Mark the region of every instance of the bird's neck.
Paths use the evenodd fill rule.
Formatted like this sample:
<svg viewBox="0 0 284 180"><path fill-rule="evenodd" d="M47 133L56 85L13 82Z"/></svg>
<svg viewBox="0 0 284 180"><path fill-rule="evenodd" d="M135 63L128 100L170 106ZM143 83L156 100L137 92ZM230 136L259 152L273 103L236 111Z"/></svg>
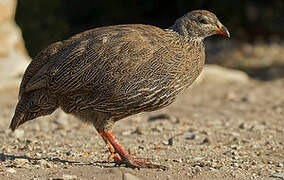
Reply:
<svg viewBox="0 0 284 180"><path fill-rule="evenodd" d="M168 29L173 31L179 35L180 37L185 39L189 41L199 42L201 43L204 39L204 38L197 35L196 35L194 30L187 26L186 28L183 22L182 23L183 19L181 18L177 20L176 20L175 24L168 28Z"/></svg>

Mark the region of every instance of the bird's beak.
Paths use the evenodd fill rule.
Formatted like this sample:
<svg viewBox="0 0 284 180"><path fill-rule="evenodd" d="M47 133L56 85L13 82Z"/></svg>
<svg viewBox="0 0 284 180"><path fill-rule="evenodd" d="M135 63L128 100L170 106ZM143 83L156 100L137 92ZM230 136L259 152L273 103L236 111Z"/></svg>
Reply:
<svg viewBox="0 0 284 180"><path fill-rule="evenodd" d="M221 34L225 36L230 38L230 34L227 28L218 21L217 23L218 27L216 30L218 34Z"/></svg>

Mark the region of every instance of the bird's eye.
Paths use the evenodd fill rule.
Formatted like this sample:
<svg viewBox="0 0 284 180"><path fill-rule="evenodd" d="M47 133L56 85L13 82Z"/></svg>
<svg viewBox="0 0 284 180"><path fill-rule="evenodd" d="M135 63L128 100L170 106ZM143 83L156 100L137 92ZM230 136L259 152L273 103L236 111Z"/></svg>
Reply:
<svg viewBox="0 0 284 180"><path fill-rule="evenodd" d="M208 24L207 21L203 18L199 18L199 22L203 24Z"/></svg>

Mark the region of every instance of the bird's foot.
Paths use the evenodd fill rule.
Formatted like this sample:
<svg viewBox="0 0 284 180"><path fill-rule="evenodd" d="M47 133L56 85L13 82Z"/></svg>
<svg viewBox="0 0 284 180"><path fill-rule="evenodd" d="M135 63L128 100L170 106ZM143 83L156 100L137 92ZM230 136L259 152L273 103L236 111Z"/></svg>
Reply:
<svg viewBox="0 0 284 180"><path fill-rule="evenodd" d="M111 153L108 158L109 162L112 158L115 162L119 162L123 160L122 159L119 154L115 152L111 152Z"/></svg>
<svg viewBox="0 0 284 180"><path fill-rule="evenodd" d="M137 168L137 169L144 168L161 169L166 170L167 168L166 166L158 165L151 163L149 160L140 158L135 158L131 157L129 153L125 150L112 133L113 132L98 131L101 136L108 146L109 150L111 154L109 157L109 158L113 158L116 164L117 167L117 165L119 166L124 164L126 167Z"/></svg>
<svg viewBox="0 0 284 180"><path fill-rule="evenodd" d="M147 159L139 158L133 158L131 157L127 159L123 159L119 161L115 160L116 165L120 166L120 165L124 164L127 167L134 168L132 169L138 168L136 169L144 168L159 169L166 170L167 168L166 166L160 165L155 164L151 162Z"/></svg>

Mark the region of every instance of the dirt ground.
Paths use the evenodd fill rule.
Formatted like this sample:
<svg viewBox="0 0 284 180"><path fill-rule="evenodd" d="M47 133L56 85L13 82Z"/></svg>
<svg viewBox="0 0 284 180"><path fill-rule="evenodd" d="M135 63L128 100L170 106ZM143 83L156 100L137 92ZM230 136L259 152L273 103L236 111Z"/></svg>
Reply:
<svg viewBox="0 0 284 180"><path fill-rule="evenodd" d="M158 164L166 165L169 170L135 169L123 167L114 167L114 162L108 162L108 154L106 146L93 127L85 124L59 111L50 116L29 122L20 127L15 133L11 133L8 127L17 99L17 90L1 91L0 98L0 179L102 179L111 180L122 179L126 180L145 179L255 179L284 179L284 79L264 82L251 80L247 83L225 83L207 82L188 90L172 105L162 110L149 113L143 113L118 122L115 127L114 133L125 147L133 156L147 158Z"/></svg>

